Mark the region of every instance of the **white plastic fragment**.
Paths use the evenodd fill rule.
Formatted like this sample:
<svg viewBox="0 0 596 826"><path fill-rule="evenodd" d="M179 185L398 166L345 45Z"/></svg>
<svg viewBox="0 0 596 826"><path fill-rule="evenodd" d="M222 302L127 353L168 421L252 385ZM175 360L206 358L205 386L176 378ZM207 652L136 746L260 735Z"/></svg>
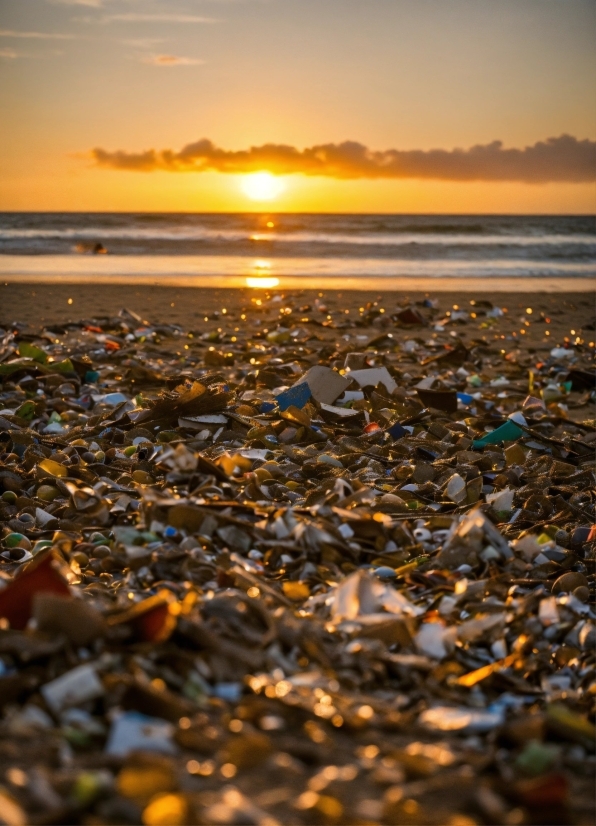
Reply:
<svg viewBox="0 0 596 826"><path fill-rule="evenodd" d="M204 414L204 415L181 417L180 421L184 422L184 426L187 426L187 423L203 425L206 424L227 424L228 418L222 414Z"/></svg>
<svg viewBox="0 0 596 826"><path fill-rule="evenodd" d="M82 704L103 695L104 689L102 684L98 677L94 666L90 664L84 664L67 672L54 680L42 686L41 693L49 707L56 713L67 707Z"/></svg>
<svg viewBox="0 0 596 826"><path fill-rule="evenodd" d="M575 351L570 348L554 347L550 352L551 357L557 360L568 359L575 357Z"/></svg>
<svg viewBox="0 0 596 826"><path fill-rule="evenodd" d="M510 511L513 506L513 500L515 491L508 487L502 490L486 495L486 500L496 511Z"/></svg>
<svg viewBox="0 0 596 826"><path fill-rule="evenodd" d="M321 402L320 406L322 410L334 415L341 417L346 418L352 417L360 415L360 411L345 407L339 407L322 403Z"/></svg>
<svg viewBox="0 0 596 826"><path fill-rule="evenodd" d="M519 425L527 426L527 421L524 416L520 411L516 411L508 416L508 419Z"/></svg>
<svg viewBox="0 0 596 826"><path fill-rule="evenodd" d="M538 555L542 553L544 546L539 543L537 536L530 534L526 534L526 535L512 542L512 544L516 554L520 556L527 562L532 562Z"/></svg>
<svg viewBox="0 0 596 826"><path fill-rule="evenodd" d="M466 484L463 478L458 473L454 473L449 479L446 488L446 494L449 499L455 503L458 504L462 503L466 498Z"/></svg>
<svg viewBox="0 0 596 826"><path fill-rule="evenodd" d="M503 709L483 710L445 706L437 706L423 711L419 718L419 722L427 728L436 731L459 731L473 733L480 733L492 730L502 724L504 717Z"/></svg>
<svg viewBox="0 0 596 826"><path fill-rule="evenodd" d="M375 387L381 382L391 394L398 386L386 367L381 367L376 367L359 370L350 371L348 375L357 382L360 387Z"/></svg>
<svg viewBox="0 0 596 826"><path fill-rule="evenodd" d="M549 626L559 622L559 615L556 598L552 596L541 600L539 606L538 617L543 626Z"/></svg>
<svg viewBox="0 0 596 826"><path fill-rule="evenodd" d="M436 622L429 622L422 625L415 637L414 642L419 652L428 656L434 659L440 660L447 656L453 649L457 635L457 630L455 627L447 628L440 623Z"/></svg>
<svg viewBox="0 0 596 826"><path fill-rule="evenodd" d="M363 391L359 390L346 390L341 397L337 399L337 403L342 404L346 404L350 402L357 401L364 399L364 395Z"/></svg>
<svg viewBox="0 0 596 826"><path fill-rule="evenodd" d="M126 712L116 717L112 725L106 747L106 754L113 756L124 757L133 751L148 751L169 754L175 754L177 750L172 738L175 730L172 724L161 719L151 717L135 712Z"/></svg>
<svg viewBox="0 0 596 826"><path fill-rule="evenodd" d="M44 510L38 507L35 513L35 520L37 527L43 528L50 522L56 522L56 517L48 513Z"/></svg>

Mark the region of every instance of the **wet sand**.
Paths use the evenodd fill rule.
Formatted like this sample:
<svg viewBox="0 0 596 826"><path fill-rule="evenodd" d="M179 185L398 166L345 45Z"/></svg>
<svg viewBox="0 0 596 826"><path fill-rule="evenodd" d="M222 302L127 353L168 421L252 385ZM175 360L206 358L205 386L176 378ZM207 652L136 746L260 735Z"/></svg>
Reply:
<svg viewBox="0 0 596 826"><path fill-rule="evenodd" d="M216 327L222 318L241 320L242 308L272 294L291 297L293 306L297 298L307 304L322 299L332 316L343 311L350 320L357 320L361 307L374 302L388 312L401 305L430 298L436 300L440 309L445 311L457 306L473 312L473 301L489 301L506 311L506 316L500 324L498 334L482 328L480 318L478 325L466 325L461 332L469 336L478 326L477 337L500 338L507 336L539 351L579 336L588 344L595 339L596 292L586 281L582 292L564 291L553 294L539 290L486 292L486 284L466 284L467 291L440 291L434 283L427 291L413 289L389 291L345 289L341 290L283 289L268 290L241 288L235 289L197 288L169 286L67 284L9 283L0 283L0 323L5 326L17 321L33 326L57 323L99 316L114 316L125 307L154 322L177 323L188 329L206 330ZM279 317L279 305L271 305L262 318ZM339 331L330 328L329 338L337 337ZM286 325L297 318L288 315ZM319 313L322 323L326 313Z"/></svg>

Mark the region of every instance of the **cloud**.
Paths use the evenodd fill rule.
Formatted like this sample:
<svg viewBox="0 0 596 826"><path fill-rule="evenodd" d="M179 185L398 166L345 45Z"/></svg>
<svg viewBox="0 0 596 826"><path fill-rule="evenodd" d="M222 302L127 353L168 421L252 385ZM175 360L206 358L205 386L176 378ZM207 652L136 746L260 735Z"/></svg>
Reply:
<svg viewBox="0 0 596 826"><path fill-rule="evenodd" d="M103 7L103 0L51 0L52 3L56 3L64 5L75 5L96 8Z"/></svg>
<svg viewBox="0 0 596 826"><path fill-rule="evenodd" d="M73 39L75 35L68 34L54 33L27 31L19 31L4 29L0 29L0 37L27 39Z"/></svg>
<svg viewBox="0 0 596 826"><path fill-rule="evenodd" d="M113 22L153 22L176 23L213 23L218 22L215 18L187 14L165 13L148 14L132 12L128 13L106 15L102 18L102 22L108 23Z"/></svg>
<svg viewBox="0 0 596 826"><path fill-rule="evenodd" d="M157 45L164 42L164 38L131 38L129 39L123 39L118 42L123 43L121 44L128 46L141 49L148 49Z"/></svg>
<svg viewBox="0 0 596 826"><path fill-rule="evenodd" d="M31 53L19 51L9 47L4 48L0 48L0 59L12 60L15 59L28 59L39 60L50 59L56 56L61 56L65 53L61 50L55 49L45 53Z"/></svg>
<svg viewBox="0 0 596 826"><path fill-rule="evenodd" d="M412 178L457 181L512 181L530 183L563 182L590 182L596 180L596 141L578 139L568 134L545 139L525 148L504 148L500 140L467 149L395 150L374 151L359 143L351 141L335 144L316 145L302 150L289 145L267 144L237 151L220 149L207 139L188 144L179 151L168 149L158 151L151 149L138 153L119 150L111 152L101 148L92 149L91 156L97 165L114 169L148 172L160 170L175 172L193 172L216 171L226 173L243 173L266 170L276 174L297 174L345 179L403 179Z"/></svg>
<svg viewBox="0 0 596 826"><path fill-rule="evenodd" d="M156 66L163 67L185 66L198 65L203 65L205 61L200 59L166 54L162 54L158 55L154 55L143 59L143 62Z"/></svg>

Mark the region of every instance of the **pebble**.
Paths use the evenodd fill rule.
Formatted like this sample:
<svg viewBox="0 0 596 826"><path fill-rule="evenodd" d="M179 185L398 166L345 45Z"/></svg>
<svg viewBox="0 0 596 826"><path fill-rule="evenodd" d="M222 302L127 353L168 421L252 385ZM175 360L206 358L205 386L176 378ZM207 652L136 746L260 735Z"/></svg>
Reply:
<svg viewBox="0 0 596 826"><path fill-rule="evenodd" d="M567 572L556 579L552 587L552 593L556 594L565 592L570 593L574 592L578 588L587 588L589 583L586 577L582 574L578 572Z"/></svg>
<svg viewBox="0 0 596 826"><path fill-rule="evenodd" d="M382 580L395 580L397 576L396 572L394 569L387 566L381 566L373 570L375 575Z"/></svg>

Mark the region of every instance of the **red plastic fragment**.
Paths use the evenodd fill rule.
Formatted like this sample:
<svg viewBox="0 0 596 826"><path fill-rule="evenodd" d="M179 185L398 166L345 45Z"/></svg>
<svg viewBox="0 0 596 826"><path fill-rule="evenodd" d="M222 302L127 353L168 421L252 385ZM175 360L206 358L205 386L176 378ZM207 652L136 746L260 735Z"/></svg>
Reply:
<svg viewBox="0 0 596 826"><path fill-rule="evenodd" d="M178 612L178 606L173 595L165 589L157 594L132 606L127 610L108 619L108 623L113 626L126 624L131 627L137 642L163 642L168 638L174 629Z"/></svg>
<svg viewBox="0 0 596 826"><path fill-rule="evenodd" d="M517 783L515 789L517 797L526 805L532 808L564 805L568 796L568 783L566 778L562 773L556 772L551 773Z"/></svg>
<svg viewBox="0 0 596 826"><path fill-rule="evenodd" d="M70 591L66 581L56 568L54 564L55 558L54 552L49 551L30 562L0 594L0 618L8 620L11 628L17 630L23 630L32 616L34 596L40 593L51 593L61 596L70 596Z"/></svg>

